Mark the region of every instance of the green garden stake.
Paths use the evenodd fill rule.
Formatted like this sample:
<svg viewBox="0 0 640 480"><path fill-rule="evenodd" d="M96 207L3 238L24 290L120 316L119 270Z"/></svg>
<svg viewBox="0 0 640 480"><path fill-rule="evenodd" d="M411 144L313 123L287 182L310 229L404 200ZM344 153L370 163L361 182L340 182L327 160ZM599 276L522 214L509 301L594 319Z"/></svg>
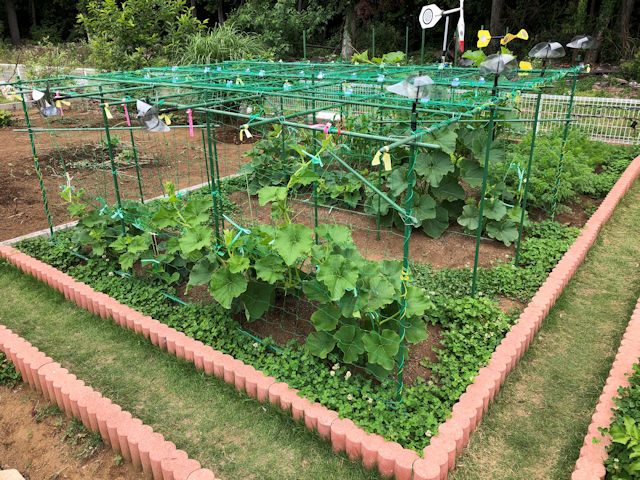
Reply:
<svg viewBox="0 0 640 480"><path fill-rule="evenodd" d="M213 143L213 151L215 166L215 176L213 182L218 194L216 195L216 199L218 203L218 208L220 215L221 231L224 231L225 226L224 219L224 212L222 198L222 186L220 177L218 157L217 148L217 140L216 138L215 125L211 132Z"/></svg>
<svg viewBox="0 0 640 480"><path fill-rule="evenodd" d="M425 30L423 29L421 29L421 50L420 65L424 65L424 57L425 39Z"/></svg>
<svg viewBox="0 0 640 480"><path fill-rule="evenodd" d="M409 27L407 24L405 31L405 64L408 65L409 61L408 57L409 39Z"/></svg>
<svg viewBox="0 0 640 480"><path fill-rule="evenodd" d="M375 57L375 27L372 23L372 43L371 54L371 58Z"/></svg>
<svg viewBox="0 0 640 480"><path fill-rule="evenodd" d="M532 135L526 174L524 188L523 198L521 208L521 214L514 264L516 267L519 261L519 257L523 227L525 217L528 191L533 157L538 125L542 92L539 91L536 100L535 115L532 130Z"/></svg>
<svg viewBox="0 0 640 480"><path fill-rule="evenodd" d="M314 226L317 231L318 225L318 204L317 181L318 180L314 179L312 187L313 188L314 206ZM316 112L315 87L312 87L312 107L313 111L312 116L312 122L315 126L316 122ZM314 157L317 157L317 131L314 129L312 133L314 141L313 144L314 151L313 152ZM315 163L312 163L313 167L314 174L317 174L317 167ZM317 232L315 234L315 243L318 244L319 242L319 238ZM314 78L312 78L312 86L316 85L315 84Z"/></svg>
<svg viewBox="0 0 640 480"><path fill-rule="evenodd" d="M31 126L23 91L20 93L21 101L29 135L34 163L34 165L38 178L43 199L43 202L48 222L50 234L50 237L53 241L54 235L52 221L42 175L37 155L37 151L35 146L34 133ZM20 77L18 75L18 88L22 91L20 87L22 84Z"/></svg>
<svg viewBox="0 0 640 480"><path fill-rule="evenodd" d="M208 150L208 159L211 182L210 183L211 185L210 190L212 198L212 202L214 210L214 221L216 236L217 241L220 242L221 240L219 225L219 219L218 204L216 196L216 189L214 177L214 170L212 154L212 146L210 122L210 115L208 112L206 115L206 122Z"/></svg>
<svg viewBox="0 0 640 480"><path fill-rule="evenodd" d="M140 198L141 203L144 203L144 199L143 194L141 177L140 176L139 163L137 151L134 138L133 129L129 128L130 137L132 148L133 153L136 172L139 190Z"/></svg>
<svg viewBox="0 0 640 480"><path fill-rule="evenodd" d="M213 191L213 187L210 176L209 172L209 168L206 143L204 129L201 129L202 142L203 146L204 157L204 161L206 172L207 183L209 186L210 193L211 192Z"/></svg>
<svg viewBox="0 0 640 480"><path fill-rule="evenodd" d="M572 83L572 88L567 113L565 117L565 123L563 131L563 135L560 154L553 193L553 197L550 215L551 219L553 222L557 206L558 191L560 186L564 155L565 156L568 133L571 120L572 109L576 87L578 73L574 72Z"/></svg>
<svg viewBox="0 0 640 480"><path fill-rule="evenodd" d="M305 60L307 59L306 46L306 30L303 30L303 36L302 34L303 44L303 59Z"/></svg>
<svg viewBox="0 0 640 480"><path fill-rule="evenodd" d="M118 212L120 212L120 219L122 234L125 235L126 231L124 220L122 213L122 205L117 177L118 175L115 164L113 151L110 134L107 113L107 107L104 103L102 92L102 88L100 85L99 89L101 100L101 107L107 143L107 148L111 167L116 199L118 207Z"/></svg>
<svg viewBox="0 0 640 480"><path fill-rule="evenodd" d="M481 192L480 203L478 218L478 225L476 237L476 241L473 274L472 280L471 297L474 298L477 286L477 275L481 235L483 223L482 220L487 183L491 144L493 139L494 129L494 114L495 110L492 106L490 109L490 116L487 135L487 142L485 156L485 160L483 172L483 179Z"/></svg>

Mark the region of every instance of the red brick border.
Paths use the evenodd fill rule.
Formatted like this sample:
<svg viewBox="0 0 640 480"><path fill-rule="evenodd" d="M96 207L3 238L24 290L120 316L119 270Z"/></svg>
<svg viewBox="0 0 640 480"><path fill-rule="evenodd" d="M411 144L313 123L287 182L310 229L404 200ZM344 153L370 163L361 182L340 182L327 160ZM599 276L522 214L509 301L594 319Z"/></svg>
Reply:
<svg viewBox="0 0 640 480"><path fill-rule="evenodd" d="M487 366L482 368L453 407L452 416L441 425L438 433L423 451L424 458L394 442L385 441L380 435L366 433L348 419L340 419L338 413L297 395L297 391L258 370L212 348L128 307L61 272L11 247L0 246L0 255L23 270L62 292L65 296L87 310L104 318L111 317L118 324L142 334L157 346L191 362L208 374L213 374L262 402L269 401L275 406L291 412L295 419L305 422L306 427L332 443L335 452L345 451L351 460L361 459L366 468L377 467L382 475L400 480L443 480L455 466L456 458L468 443L470 434L480 422L490 403L510 372L525 352L549 311L583 260L595 240L600 229L610 217L617 204L640 174L640 155L630 164L584 227L581 234L562 257L523 312L514 326L494 352Z"/></svg>
<svg viewBox="0 0 640 480"><path fill-rule="evenodd" d="M607 380L601 394L586 435L573 473L571 477L572 480L604 480L606 473L603 461L608 457L606 448L612 440L609 436L602 438L598 429L602 427L607 428L611 425L612 411L615 407L614 399L617 395L618 388L629 386L629 376L633 370L633 364L637 363L640 355L640 298L639 298L618 350ZM592 443L594 436L601 441L596 444Z"/></svg>
<svg viewBox="0 0 640 480"><path fill-rule="evenodd" d="M146 425L116 404L93 389L52 359L4 326L0 324L0 351L4 352L21 374L24 382L42 394L70 417L74 417L82 422L87 429L101 435L105 443L125 460L131 462L149 478L156 480L217 480L211 470L201 468L199 462L188 458L186 452L177 449L173 443L165 440L161 434L153 432L152 428Z"/></svg>

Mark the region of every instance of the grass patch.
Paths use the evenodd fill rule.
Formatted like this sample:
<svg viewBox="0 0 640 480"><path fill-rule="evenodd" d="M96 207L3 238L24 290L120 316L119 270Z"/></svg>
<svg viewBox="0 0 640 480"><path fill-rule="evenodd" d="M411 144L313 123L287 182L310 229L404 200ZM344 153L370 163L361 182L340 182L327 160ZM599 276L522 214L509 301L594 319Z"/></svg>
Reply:
<svg viewBox="0 0 640 480"><path fill-rule="evenodd" d="M460 460L451 480L497 479L567 479L572 471L592 415L623 334L640 293L640 239L631 233L640 230L640 183L636 182L616 210L609 222L603 229L585 261L550 313L531 347L507 381Z"/></svg>
<svg viewBox="0 0 640 480"><path fill-rule="evenodd" d="M241 394L216 378L205 376L189 364L161 351L142 338L113 324L96 317L66 301L62 295L0 261L0 290L2 294L0 305L0 322L10 328L62 364L76 375L152 427L224 479L379 479L377 473L366 471L361 464L351 462L343 455L334 455L329 445L284 414Z"/></svg>

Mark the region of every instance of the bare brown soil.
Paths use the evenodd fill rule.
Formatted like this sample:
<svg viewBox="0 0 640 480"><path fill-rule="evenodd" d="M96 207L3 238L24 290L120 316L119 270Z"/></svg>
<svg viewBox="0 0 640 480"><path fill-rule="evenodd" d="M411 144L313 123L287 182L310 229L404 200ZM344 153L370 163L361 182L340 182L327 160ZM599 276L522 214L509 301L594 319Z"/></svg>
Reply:
<svg viewBox="0 0 640 480"><path fill-rule="evenodd" d="M75 437L71 440L64 438L70 420L62 415L46 416L42 418L36 417L36 411L47 405L43 397L21 384L14 390L0 385L0 469L17 469L26 480L55 480L59 479L80 480L129 480L142 478L142 474L136 472L131 464L116 465L114 452L109 448L102 445L93 450L88 447L85 439Z"/></svg>

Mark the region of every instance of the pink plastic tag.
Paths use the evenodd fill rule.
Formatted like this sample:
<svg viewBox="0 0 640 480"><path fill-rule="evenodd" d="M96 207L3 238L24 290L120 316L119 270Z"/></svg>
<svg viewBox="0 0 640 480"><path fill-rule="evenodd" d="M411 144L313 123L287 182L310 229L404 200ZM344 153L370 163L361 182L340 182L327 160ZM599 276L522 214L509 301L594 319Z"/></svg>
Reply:
<svg viewBox="0 0 640 480"><path fill-rule="evenodd" d="M189 125L189 129L190 137L192 137L194 136L193 127L192 115L192 111L191 109L187 109L186 112L188 116Z"/></svg>
<svg viewBox="0 0 640 480"><path fill-rule="evenodd" d="M131 127L130 119L126 103L123 103L122 105L124 109L125 116L126 118L127 126ZM125 100L124 98L123 101Z"/></svg>

